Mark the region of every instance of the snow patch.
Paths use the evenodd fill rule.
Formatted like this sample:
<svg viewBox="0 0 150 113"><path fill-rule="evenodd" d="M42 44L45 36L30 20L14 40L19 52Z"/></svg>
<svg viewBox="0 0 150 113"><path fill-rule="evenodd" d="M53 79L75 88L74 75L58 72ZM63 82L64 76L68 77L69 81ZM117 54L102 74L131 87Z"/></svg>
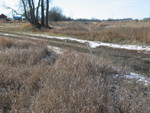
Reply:
<svg viewBox="0 0 150 113"><path fill-rule="evenodd" d="M0 33L0 35L5 36L9 36L19 38L23 38L24 37L29 39L33 39L36 40L34 39L38 40L39 40L39 39L32 37L22 36L14 34L8 33Z"/></svg>
<svg viewBox="0 0 150 113"><path fill-rule="evenodd" d="M145 77L141 75L134 73L130 72L132 73L129 73L125 75L121 76L117 74L118 75L112 75L110 76L114 79L119 78L123 78L129 80L134 80L138 83L143 83L145 86L150 85L150 78Z"/></svg>
<svg viewBox="0 0 150 113"><path fill-rule="evenodd" d="M124 45L110 43L106 43L98 41L92 41L79 39L67 37L59 37L55 36L43 35L37 34L23 33L24 34L32 36L38 36L46 38L56 39L63 40L68 40L75 41L81 43L89 43L90 47L92 48L96 48L102 46L110 47L115 48L125 49L130 50L139 50L146 51L147 54L150 54L150 46L138 45L126 45L128 44Z"/></svg>
<svg viewBox="0 0 150 113"><path fill-rule="evenodd" d="M51 45L47 46L48 49L51 49L58 54L62 54L63 53L61 48L53 46L49 46Z"/></svg>
<svg viewBox="0 0 150 113"><path fill-rule="evenodd" d="M130 73L126 75L123 76L128 79L134 79L138 81L136 82L141 82L145 84L146 85L150 84L150 78L147 78L138 74L134 73Z"/></svg>

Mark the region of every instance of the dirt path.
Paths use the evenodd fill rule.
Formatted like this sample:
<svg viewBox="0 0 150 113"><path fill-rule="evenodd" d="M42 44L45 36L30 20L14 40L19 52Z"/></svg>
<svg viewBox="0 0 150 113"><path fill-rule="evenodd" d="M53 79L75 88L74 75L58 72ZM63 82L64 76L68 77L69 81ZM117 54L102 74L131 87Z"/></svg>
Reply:
<svg viewBox="0 0 150 113"><path fill-rule="evenodd" d="M130 71L133 72L140 74L145 75L150 77L150 54L144 54L143 52L139 53L139 51L128 50L122 49L118 49L107 47L99 47L97 48L91 49L92 54L98 56L103 57L113 62L114 64L128 67L132 70ZM23 39L38 40L42 40L44 41L48 44L52 46L55 46L63 48L70 48L79 52L90 53L88 47L84 44L73 41L66 40L50 39L37 36L32 36L17 34L8 33L0 32L0 36L3 36L11 38Z"/></svg>

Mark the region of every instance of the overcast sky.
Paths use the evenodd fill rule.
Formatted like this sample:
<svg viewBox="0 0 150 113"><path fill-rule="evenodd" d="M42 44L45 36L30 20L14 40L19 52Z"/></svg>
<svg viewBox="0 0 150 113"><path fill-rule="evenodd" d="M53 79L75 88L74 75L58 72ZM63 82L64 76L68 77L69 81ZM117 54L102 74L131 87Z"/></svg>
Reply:
<svg viewBox="0 0 150 113"><path fill-rule="evenodd" d="M66 16L70 16L73 18L87 18L92 19L90 18L105 19L112 18L116 19L121 18L128 18L141 19L145 17L150 17L150 0L52 0L50 7L55 6L59 6L63 11L63 12ZM2 7L5 6L9 6L17 10L18 8L18 0L1 0L0 5L0 14L2 13L6 14L10 14L10 10L7 10Z"/></svg>

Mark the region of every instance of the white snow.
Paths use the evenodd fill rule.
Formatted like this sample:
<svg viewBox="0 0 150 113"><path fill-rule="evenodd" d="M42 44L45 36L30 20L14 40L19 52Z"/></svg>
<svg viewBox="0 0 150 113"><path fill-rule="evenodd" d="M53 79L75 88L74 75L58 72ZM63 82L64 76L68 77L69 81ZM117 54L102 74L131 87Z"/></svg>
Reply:
<svg viewBox="0 0 150 113"><path fill-rule="evenodd" d="M145 77L142 75L137 74L132 72L129 73L125 75L121 76L117 74L118 75L111 75L112 78L115 79L119 77L119 78L123 78L128 80L130 84L130 82L129 80L134 80L138 83L142 83L147 86L148 85L150 85L150 78L146 77Z"/></svg>
<svg viewBox="0 0 150 113"><path fill-rule="evenodd" d="M134 73L130 73L126 75L123 76L128 79L134 79L138 81L136 82L141 82L145 84L146 85L150 84L150 78L147 78L138 74Z"/></svg>
<svg viewBox="0 0 150 113"><path fill-rule="evenodd" d="M5 36L9 36L13 37L20 38L24 37L30 39L35 39L33 40L37 39L35 40L40 40L40 39L32 37L22 36L16 34L6 33L1 33L0 31L0 35Z"/></svg>
<svg viewBox="0 0 150 113"><path fill-rule="evenodd" d="M54 39L65 40L75 41L81 43L89 43L90 47L92 48L96 48L102 46L110 47L114 48L118 48L130 50L138 50L147 51L144 53L149 54L150 54L150 46L140 45L126 45L128 44L124 45L110 43L106 43L98 41L94 41L84 40L74 38L66 37L60 37L54 36L44 35L36 34L26 33L22 33L25 34L32 36L40 36L41 37Z"/></svg>
<svg viewBox="0 0 150 113"><path fill-rule="evenodd" d="M84 40L73 38L68 37L64 37L52 36L46 35L36 34L28 33L24 33L22 34L33 36L47 38L56 39L61 40L65 40L76 41L80 43L84 43L89 41L88 40Z"/></svg>
<svg viewBox="0 0 150 113"><path fill-rule="evenodd" d="M118 48L132 50L139 50L150 51L150 46L134 45L129 45L125 44L127 45L122 45L110 43L106 43L100 42L96 41L98 42L94 42L92 43L90 42L92 48L95 48L101 46L105 46L114 48Z"/></svg>
<svg viewBox="0 0 150 113"><path fill-rule="evenodd" d="M18 36L16 37L20 36L18 35L7 33L0 33L0 35L7 36L11 36L15 37Z"/></svg>
<svg viewBox="0 0 150 113"><path fill-rule="evenodd" d="M58 54L62 54L63 53L61 48L53 46L48 45L47 48L51 49Z"/></svg>

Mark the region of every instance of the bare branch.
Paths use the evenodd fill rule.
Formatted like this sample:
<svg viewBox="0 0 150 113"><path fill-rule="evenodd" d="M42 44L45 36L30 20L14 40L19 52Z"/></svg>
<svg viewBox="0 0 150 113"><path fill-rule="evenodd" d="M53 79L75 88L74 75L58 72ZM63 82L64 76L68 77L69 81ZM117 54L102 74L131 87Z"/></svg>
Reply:
<svg viewBox="0 0 150 113"><path fill-rule="evenodd" d="M23 16L24 15L20 14L14 9L10 7L4 6L6 9L11 9L15 14Z"/></svg>

